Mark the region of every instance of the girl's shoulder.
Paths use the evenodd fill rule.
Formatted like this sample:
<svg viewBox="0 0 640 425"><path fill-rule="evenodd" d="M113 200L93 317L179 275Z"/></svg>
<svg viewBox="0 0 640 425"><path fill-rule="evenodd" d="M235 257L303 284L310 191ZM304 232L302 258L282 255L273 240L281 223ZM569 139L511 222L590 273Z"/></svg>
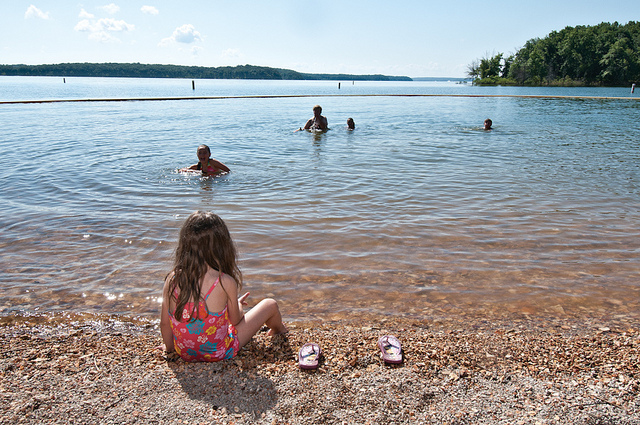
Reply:
<svg viewBox="0 0 640 425"><path fill-rule="evenodd" d="M235 285L236 283L235 279L231 276L228 274L224 273L220 273L220 283L223 283L221 284L226 285L232 283Z"/></svg>
<svg viewBox="0 0 640 425"><path fill-rule="evenodd" d="M164 286L164 291L166 292L168 289L172 281L174 276L175 276L175 272L173 271L171 271L167 276L165 279Z"/></svg>
<svg viewBox="0 0 640 425"><path fill-rule="evenodd" d="M231 276L225 273L221 273L220 280L219 284L220 283L223 288L226 292L231 291L237 292L237 283L235 279Z"/></svg>

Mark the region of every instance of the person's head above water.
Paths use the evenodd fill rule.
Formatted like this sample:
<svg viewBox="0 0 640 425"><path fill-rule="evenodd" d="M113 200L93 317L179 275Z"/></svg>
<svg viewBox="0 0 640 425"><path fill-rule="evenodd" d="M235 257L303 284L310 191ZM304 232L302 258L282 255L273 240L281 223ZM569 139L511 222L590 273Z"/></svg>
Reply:
<svg viewBox="0 0 640 425"><path fill-rule="evenodd" d="M305 129L306 130L318 130L323 131L328 130L328 122L326 117L322 116L322 107L319 105L314 105L313 110L314 116L306 122L305 126L300 128L299 130Z"/></svg>
<svg viewBox="0 0 640 425"><path fill-rule="evenodd" d="M352 130L355 129L355 123L353 119L354 118L348 118L347 121L347 125L348 129Z"/></svg>
<svg viewBox="0 0 640 425"><path fill-rule="evenodd" d="M197 156L200 162L202 163L206 163L209 158L210 158L211 154L210 148L207 145L203 144L197 147Z"/></svg>
<svg viewBox="0 0 640 425"><path fill-rule="evenodd" d="M484 130L491 130L492 128L492 120L488 118L484 120Z"/></svg>

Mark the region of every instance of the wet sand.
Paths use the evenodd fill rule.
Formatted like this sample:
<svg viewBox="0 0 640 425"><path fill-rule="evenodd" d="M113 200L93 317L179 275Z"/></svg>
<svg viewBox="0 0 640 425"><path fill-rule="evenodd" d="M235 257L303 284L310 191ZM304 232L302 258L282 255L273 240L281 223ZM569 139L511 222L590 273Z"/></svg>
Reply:
<svg viewBox="0 0 640 425"><path fill-rule="evenodd" d="M308 322L289 322L290 333L272 339L262 332L231 361L189 364L166 356L155 348L161 340L155 323L131 323L105 317L91 320L74 318L52 321L21 317L5 317L0 320L3 345L0 354L2 401L0 423L136 423L313 424L317 423L378 424L422 423L445 424L481 423L486 424L640 424L640 335L638 321L627 316L549 317L514 316L492 319L457 316L437 321L359 318ZM403 343L404 364L388 367L381 360L376 344L379 335L395 334ZM300 371L295 359L298 348L310 340L319 343L326 355L316 371Z"/></svg>

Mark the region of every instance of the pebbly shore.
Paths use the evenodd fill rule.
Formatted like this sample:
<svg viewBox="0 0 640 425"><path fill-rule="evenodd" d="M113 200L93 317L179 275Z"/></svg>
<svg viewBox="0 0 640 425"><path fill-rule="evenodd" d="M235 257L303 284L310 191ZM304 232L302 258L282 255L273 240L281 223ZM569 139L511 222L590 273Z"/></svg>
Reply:
<svg viewBox="0 0 640 425"><path fill-rule="evenodd" d="M161 342L156 324L127 322L115 319L48 321L4 317L0 322L3 343L0 352L1 424L407 424L640 424L640 333L636 322L621 320L558 320L523 317L499 321L463 320L434 323L395 320L367 321L299 322L287 323L290 333L272 338L261 332L234 359L218 363L186 363L155 349ZM394 334L403 342L404 363L395 367L383 364L376 343L379 335ZM305 342L318 342L325 353L317 371L302 371L297 366L296 353Z"/></svg>

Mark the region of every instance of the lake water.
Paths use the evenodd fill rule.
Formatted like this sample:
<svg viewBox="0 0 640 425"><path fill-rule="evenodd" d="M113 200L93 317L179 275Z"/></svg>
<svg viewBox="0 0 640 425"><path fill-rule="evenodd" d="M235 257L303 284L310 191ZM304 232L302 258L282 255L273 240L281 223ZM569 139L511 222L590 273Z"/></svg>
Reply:
<svg viewBox="0 0 640 425"><path fill-rule="evenodd" d="M478 87L450 82L340 82L311 82L196 80L194 91L189 80L17 77L0 77L0 120L3 166L0 172L0 315L62 312L156 318L159 313L162 282L169 269L180 225L193 210L212 210L226 221L238 246L245 285L254 303L267 295L279 299L286 320L328 320L369 315L423 319L460 314L495 315L505 314L578 315L595 313L640 317L640 96L625 88L530 88ZM197 162L196 146L208 143L215 157L229 166L233 172L218 179L179 174L177 169ZM321 104L331 130L323 134L293 131L311 117L313 104ZM11 101L144 98L191 97L185 100L110 102L15 103ZM494 131L481 131L483 119L493 118ZM354 117L356 131L346 131L346 118Z"/></svg>

